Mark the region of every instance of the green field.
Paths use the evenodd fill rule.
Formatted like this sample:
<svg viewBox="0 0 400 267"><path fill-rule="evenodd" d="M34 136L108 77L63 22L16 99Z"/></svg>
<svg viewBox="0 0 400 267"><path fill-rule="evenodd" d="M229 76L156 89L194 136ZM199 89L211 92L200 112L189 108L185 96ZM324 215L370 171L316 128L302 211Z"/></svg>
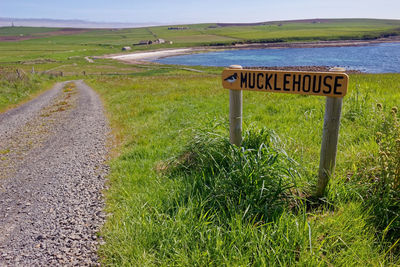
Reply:
<svg viewBox="0 0 400 267"><path fill-rule="evenodd" d="M350 74L349 94L344 98L336 171L322 202L312 198L317 178L325 102L325 97L244 92L244 140L241 148L229 145L229 92L220 85L222 68L190 67L202 72L193 72L182 67L151 64L131 65L104 59L96 59L94 64L87 62L83 57L119 52L122 46L146 39L162 38L174 41L173 47L194 46L236 42L313 40L367 38L396 34L400 27L400 21L376 20L328 20L320 23L306 22L273 22L262 25L232 26L212 24L186 25L186 30L169 30L166 26L120 30L95 30L73 35L54 36L15 42L0 42L0 112L25 101L61 80L83 79L99 93L103 100L114 135L114 145L110 161L109 189L105 192L109 216L101 232L105 242L99 250L103 265L130 266L344 266L400 266L400 123L398 115L400 92L400 74ZM0 28L0 35L33 34L52 31L48 29L22 28ZM137 50L161 48L169 45L133 46ZM30 74L33 66L36 73Z"/></svg>
<svg viewBox="0 0 400 267"><path fill-rule="evenodd" d="M27 36L34 36L40 34L46 33L58 30L60 28L54 28L36 27L1 27L0 30L0 36L20 36L18 35Z"/></svg>

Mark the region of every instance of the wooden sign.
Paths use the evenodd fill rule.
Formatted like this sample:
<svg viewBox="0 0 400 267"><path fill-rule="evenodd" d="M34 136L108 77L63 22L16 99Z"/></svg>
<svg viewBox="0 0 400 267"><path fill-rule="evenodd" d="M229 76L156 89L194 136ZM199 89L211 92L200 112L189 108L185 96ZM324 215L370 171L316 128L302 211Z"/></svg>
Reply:
<svg viewBox="0 0 400 267"><path fill-rule="evenodd" d="M253 70L241 69L225 69L222 74L222 84L224 88L235 90L245 90L269 92L310 95L317 95L333 97L342 97L346 95L348 86L348 76L344 73L322 72L279 71Z"/></svg>
<svg viewBox="0 0 400 267"><path fill-rule="evenodd" d="M323 131L320 159L319 176L316 193L316 197L323 197L327 185L330 178L333 174L336 162L336 158L343 96L347 94L348 81L348 77L344 72L344 68L333 68L328 72L324 72L272 71L247 70L238 65L231 65L229 69L225 69L222 74L222 83L224 88L230 89L229 105L230 137L230 142L237 146L241 146L242 120L242 90L274 92L309 95L319 95L326 96L326 100Z"/></svg>

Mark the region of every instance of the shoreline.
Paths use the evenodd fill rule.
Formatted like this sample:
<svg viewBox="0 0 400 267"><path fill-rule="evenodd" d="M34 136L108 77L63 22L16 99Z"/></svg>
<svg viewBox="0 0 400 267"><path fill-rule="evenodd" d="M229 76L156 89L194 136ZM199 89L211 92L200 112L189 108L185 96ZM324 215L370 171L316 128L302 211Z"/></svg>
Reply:
<svg viewBox="0 0 400 267"><path fill-rule="evenodd" d="M122 53L93 57L94 59L99 58L105 58L118 60L130 64L141 64L148 63L159 64L152 61L162 58L183 55L218 51L229 50L261 49L307 48L337 47L360 46L365 46L384 43L400 42L400 36L393 36L395 37L382 38L374 40L348 40L326 41L304 42L294 42L290 43L286 42L270 43L237 44L236 45L220 46L210 46L179 48L163 49L142 51L140 52Z"/></svg>

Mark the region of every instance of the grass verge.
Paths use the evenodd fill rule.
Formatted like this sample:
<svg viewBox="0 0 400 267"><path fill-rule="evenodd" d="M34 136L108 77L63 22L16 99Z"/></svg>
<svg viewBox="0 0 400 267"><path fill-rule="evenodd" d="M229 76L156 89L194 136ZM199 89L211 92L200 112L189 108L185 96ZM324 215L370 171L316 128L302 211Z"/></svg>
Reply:
<svg viewBox="0 0 400 267"><path fill-rule="evenodd" d="M0 69L0 113L4 112L9 109L13 108L34 98L44 91L48 89L53 85L55 81L47 76L44 76L31 74L11 72L10 70Z"/></svg>

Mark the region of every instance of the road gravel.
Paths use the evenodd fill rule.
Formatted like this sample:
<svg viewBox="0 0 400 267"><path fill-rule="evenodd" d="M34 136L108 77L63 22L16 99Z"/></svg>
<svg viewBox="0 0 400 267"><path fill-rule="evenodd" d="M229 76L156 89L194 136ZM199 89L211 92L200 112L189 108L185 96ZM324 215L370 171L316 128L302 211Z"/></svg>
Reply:
<svg viewBox="0 0 400 267"><path fill-rule="evenodd" d="M102 240L98 232L105 219L103 193L105 186L105 179L108 169L105 163L107 155L107 142L109 135L109 129L101 101L94 91L82 81L74 81L75 87L68 82L55 84L54 88L30 102L0 115L0 266L86 266L100 265L96 251Z"/></svg>

